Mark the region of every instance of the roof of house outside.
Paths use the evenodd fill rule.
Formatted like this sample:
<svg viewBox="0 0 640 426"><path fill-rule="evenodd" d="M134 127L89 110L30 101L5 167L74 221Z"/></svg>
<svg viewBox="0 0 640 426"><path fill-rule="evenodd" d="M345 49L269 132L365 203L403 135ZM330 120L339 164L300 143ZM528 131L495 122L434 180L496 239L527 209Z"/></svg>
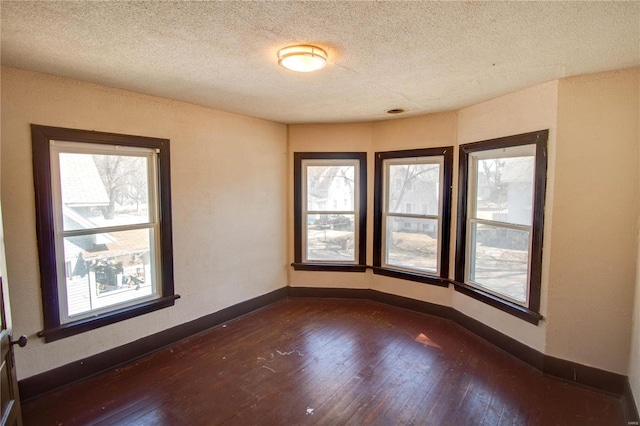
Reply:
<svg viewBox="0 0 640 426"><path fill-rule="evenodd" d="M60 166L62 197L63 204L70 207L99 206L104 206L109 204L109 198L95 164L91 155L86 154L60 153Z"/></svg>

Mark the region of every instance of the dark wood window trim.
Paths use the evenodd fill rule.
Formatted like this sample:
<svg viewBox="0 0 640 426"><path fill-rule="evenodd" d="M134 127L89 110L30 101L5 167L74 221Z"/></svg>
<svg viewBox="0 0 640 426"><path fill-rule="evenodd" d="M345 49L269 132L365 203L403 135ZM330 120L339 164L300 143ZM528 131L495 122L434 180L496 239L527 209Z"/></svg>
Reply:
<svg viewBox="0 0 640 426"><path fill-rule="evenodd" d="M542 256L547 165L547 150L548 130L533 132L460 145L459 152L458 218L456 244L455 277L453 282L455 290L488 304L496 308L537 325L543 317L539 314L540 304L540 294L542 267ZM534 198L532 225L532 237L530 270L529 301L528 307L524 307L506 300L465 283L466 240L467 242L468 178L469 154L476 152L524 145L536 145L535 168Z"/></svg>
<svg viewBox="0 0 640 426"><path fill-rule="evenodd" d="M290 265L294 267L294 270L303 271L323 271L346 272L365 272L368 266L360 265L352 265L348 264L342 265L334 264L312 263L297 263L295 262Z"/></svg>
<svg viewBox="0 0 640 426"><path fill-rule="evenodd" d="M375 157L374 190L374 198L373 273L402 279L445 287L449 285L448 275L449 267L450 235L453 162L453 146L443 147L381 152L376 152ZM382 222L383 218L382 205L384 197L383 190L383 181L384 177L383 162L387 159L418 157L428 157L431 156L443 156L443 165L442 228L440 254L440 275L423 274L418 271L409 271L391 268L382 266Z"/></svg>
<svg viewBox="0 0 640 426"><path fill-rule="evenodd" d="M543 317L539 313L526 308L522 306L500 298L492 294L483 291L479 289L454 280L450 282L454 285L455 290L470 297L485 303L500 310L508 313L537 326L539 322Z"/></svg>
<svg viewBox="0 0 640 426"><path fill-rule="evenodd" d="M450 282L447 278L444 278L417 273L401 270L399 270L377 266L372 267L374 274L382 275L394 278L402 279L426 284L430 284L447 288Z"/></svg>
<svg viewBox="0 0 640 426"><path fill-rule="evenodd" d="M294 152L294 261L292 265L294 270L309 271L366 272L366 227L367 205L367 156L366 152ZM302 173L302 161L309 159L329 160L333 159L342 160L357 160L359 164L359 183L358 194L359 198L358 225L358 234L356 238L358 245L358 257L357 262L353 264L302 262L303 241L302 228Z"/></svg>
<svg viewBox="0 0 640 426"><path fill-rule="evenodd" d="M43 126L31 124L32 136L33 164L36 212L36 228L38 243L44 328L38 333L38 337L44 337L45 342L50 342L174 305L174 301L181 296L174 294L172 242L169 140L163 139ZM50 149L49 145L51 140L110 145L132 146L156 149L158 153L158 182L160 222L160 265L162 277L161 297L157 299L61 325L58 294L58 278L55 251L54 222L54 212L52 204Z"/></svg>

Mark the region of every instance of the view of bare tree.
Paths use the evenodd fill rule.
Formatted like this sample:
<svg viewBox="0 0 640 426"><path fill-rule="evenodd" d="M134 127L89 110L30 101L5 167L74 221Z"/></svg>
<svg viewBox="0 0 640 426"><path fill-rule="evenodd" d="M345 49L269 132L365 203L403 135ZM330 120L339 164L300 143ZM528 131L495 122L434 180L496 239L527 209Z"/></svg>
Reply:
<svg viewBox="0 0 640 426"><path fill-rule="evenodd" d="M490 192L489 199L494 202L499 202L506 196L505 191L505 187L502 183L502 174L504 169L505 163L504 159L498 158L479 161L482 166L484 176Z"/></svg>
<svg viewBox="0 0 640 426"><path fill-rule="evenodd" d="M105 187L109 200L109 205L101 207L102 212L105 219L113 219L114 217L116 202L123 205L127 200L135 204L138 211L140 203L146 201L147 197L147 179L144 158L138 157L117 156L105 155L94 155L93 159L97 169Z"/></svg>
<svg viewBox="0 0 640 426"><path fill-rule="evenodd" d="M440 169L437 167L420 164L419 165L409 164L410 165L396 166L392 167L395 169L401 168L402 170L396 172L389 181L393 181L396 179L400 178L402 183L398 194L397 192L397 197L394 201L393 207L388 210L391 212L398 212L403 201L406 191L413 187L414 183L419 180L428 178L431 180L436 180Z"/></svg>

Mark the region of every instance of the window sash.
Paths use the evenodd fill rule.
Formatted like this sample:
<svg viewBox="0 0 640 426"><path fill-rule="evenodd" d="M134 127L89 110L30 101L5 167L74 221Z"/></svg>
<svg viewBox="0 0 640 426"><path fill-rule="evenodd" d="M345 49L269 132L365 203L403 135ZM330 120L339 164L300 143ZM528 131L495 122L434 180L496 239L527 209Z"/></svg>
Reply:
<svg viewBox="0 0 640 426"><path fill-rule="evenodd" d="M114 145L108 145L50 140L50 156L52 203L54 219L54 227L55 255L57 266L58 307L60 324L65 324L154 300L162 297L161 266L161 242L158 198L158 150L149 148ZM98 226L82 229L64 230L61 181L60 154L109 155L145 158L147 166L147 195L148 221L134 224L111 226ZM152 257L150 264L151 295L140 297L89 310L79 314L69 315L69 300L67 292L65 249L64 238L95 235L140 230L149 229L149 247Z"/></svg>
<svg viewBox="0 0 640 426"><path fill-rule="evenodd" d="M505 299L524 307L528 307L530 299L532 242L533 227L494 221L475 219L473 218L468 220L467 231L465 270L465 283L501 298ZM494 288L471 278L474 270L477 266L476 259L476 246L475 242L476 234L474 234L473 229L477 229L477 225L488 225L496 228L526 232L528 235L527 239L526 262L526 282L523 290L524 300L519 300L511 296L505 292L498 291Z"/></svg>
<svg viewBox="0 0 640 426"><path fill-rule="evenodd" d="M443 231L442 226L444 195L444 155L436 155L438 156L390 158L382 161L383 176L382 185L383 196L381 226L381 267L402 271L439 276L441 273L441 263L442 237ZM389 257L390 249L388 245L388 236L389 232L387 227L388 219L392 217L414 219L429 219L437 221L437 245L436 266L435 270L420 268L397 264L390 262ZM390 197L392 187L398 189L398 179L394 178L392 183L391 170L391 166L430 165L435 164L439 165L438 174L438 214L434 215L414 213L390 212ZM415 186L412 182L408 190L414 190Z"/></svg>
<svg viewBox="0 0 640 426"><path fill-rule="evenodd" d="M464 279L466 284L524 307L528 307L530 302L531 270L533 224L533 208L531 214L530 226L512 222L479 218L477 214L478 186L478 163L482 160L491 160L505 158L532 157L536 165L536 144L527 144L504 148L493 149L470 153L467 178L468 182L467 198L468 202L467 207L466 241L465 260L465 272ZM474 236L473 230L479 224L483 224L498 228L516 230L528 233L526 279L524 291L524 300L519 300L494 288L471 279L472 273L476 266ZM536 182L535 169L533 169L532 185ZM531 205L533 206L535 195L535 188L532 192Z"/></svg>
<svg viewBox="0 0 640 426"><path fill-rule="evenodd" d="M324 264L328 263L335 264L359 264L359 252L360 248L358 243L360 232L359 216L360 206L360 161L356 159L303 159L301 162L301 169L302 191L301 204L302 227L301 231L302 241L302 262L312 264ZM309 225L309 215L353 215L354 219L353 243L354 247L353 256L353 260L341 260L333 259L329 260L315 259L309 259L308 255L309 251L309 243L308 239ZM354 167L353 200L354 209L350 210L338 210L308 209L309 204L308 171L309 167Z"/></svg>
<svg viewBox="0 0 640 426"><path fill-rule="evenodd" d="M418 214L396 213L387 213L386 212L385 217L394 217L405 218L426 219L432 219L439 220L441 217L441 215L434 215Z"/></svg>
<svg viewBox="0 0 640 426"><path fill-rule="evenodd" d="M88 230L88 232L95 231L135 229L137 225L148 226L159 223L158 194L158 150L149 148L114 145L101 145L88 143L51 140L50 144L51 180L55 226L56 232L61 232L66 235L73 235L74 232ZM69 230L65 231L63 226L60 160L60 154L76 154L122 156L145 158L147 163L148 205L148 221L129 225L122 225L107 227L98 226L79 230Z"/></svg>
<svg viewBox="0 0 640 426"><path fill-rule="evenodd" d="M90 283L89 294L91 309L75 314L69 314L70 307L70 303L67 291L67 287L65 262L64 239L56 240L56 257L58 264L58 273L59 315L61 324L65 324L83 319L98 316L119 309L134 306L146 302L158 299L162 297L162 290L161 274L159 274L159 232L158 227L150 227L146 228L140 228L136 230L149 229L149 249L152 259L149 263L149 277L145 277L145 283L147 279L151 286L149 295L143 295L120 301L99 303L95 301L99 298L103 296L105 301L109 299L118 299L117 293L100 296L97 291L97 281ZM95 279L96 272L93 272ZM91 273L87 271L89 277Z"/></svg>
<svg viewBox="0 0 640 426"><path fill-rule="evenodd" d="M478 174L478 162L484 160L495 160L508 158L531 157L535 166L536 162L536 144L527 144L518 146L474 152L469 155L469 168L467 177L468 183L468 190L467 199L468 201L467 218L479 219L477 214L478 210L477 202L478 184L477 178ZM531 206L533 206L535 197L535 183L536 179L534 166L532 177ZM495 223L512 224L516 225L518 223L512 222L483 219L489 222ZM522 225L532 227L533 211L532 208L531 215L530 225Z"/></svg>
<svg viewBox="0 0 640 426"><path fill-rule="evenodd" d="M385 248L382 259L384 267L390 268L396 270L414 273L429 274L439 274L440 256L441 248L440 237L436 243L435 260L435 268L415 266L392 261L393 251L390 247L384 246ZM387 215L383 230L384 234L383 237L383 241L386 242L390 233L392 233L387 225L390 218L397 217L422 220L435 220L437 229L440 230L441 226L441 221L437 218L431 218L404 216L397 216ZM430 257L424 256L420 256L420 260L429 262ZM409 222L404 222L404 226L399 231L401 233ZM415 228L420 230L420 227Z"/></svg>

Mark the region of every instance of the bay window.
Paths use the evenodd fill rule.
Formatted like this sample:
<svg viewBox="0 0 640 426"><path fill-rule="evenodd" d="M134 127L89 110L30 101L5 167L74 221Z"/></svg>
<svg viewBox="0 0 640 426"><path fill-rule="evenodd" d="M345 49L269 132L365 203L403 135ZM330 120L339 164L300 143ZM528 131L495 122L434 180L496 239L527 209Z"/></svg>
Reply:
<svg viewBox="0 0 640 426"><path fill-rule="evenodd" d="M460 172L456 274L456 289L537 324L539 317L543 221L546 180L546 156L547 130L497 139L460 145Z"/></svg>

